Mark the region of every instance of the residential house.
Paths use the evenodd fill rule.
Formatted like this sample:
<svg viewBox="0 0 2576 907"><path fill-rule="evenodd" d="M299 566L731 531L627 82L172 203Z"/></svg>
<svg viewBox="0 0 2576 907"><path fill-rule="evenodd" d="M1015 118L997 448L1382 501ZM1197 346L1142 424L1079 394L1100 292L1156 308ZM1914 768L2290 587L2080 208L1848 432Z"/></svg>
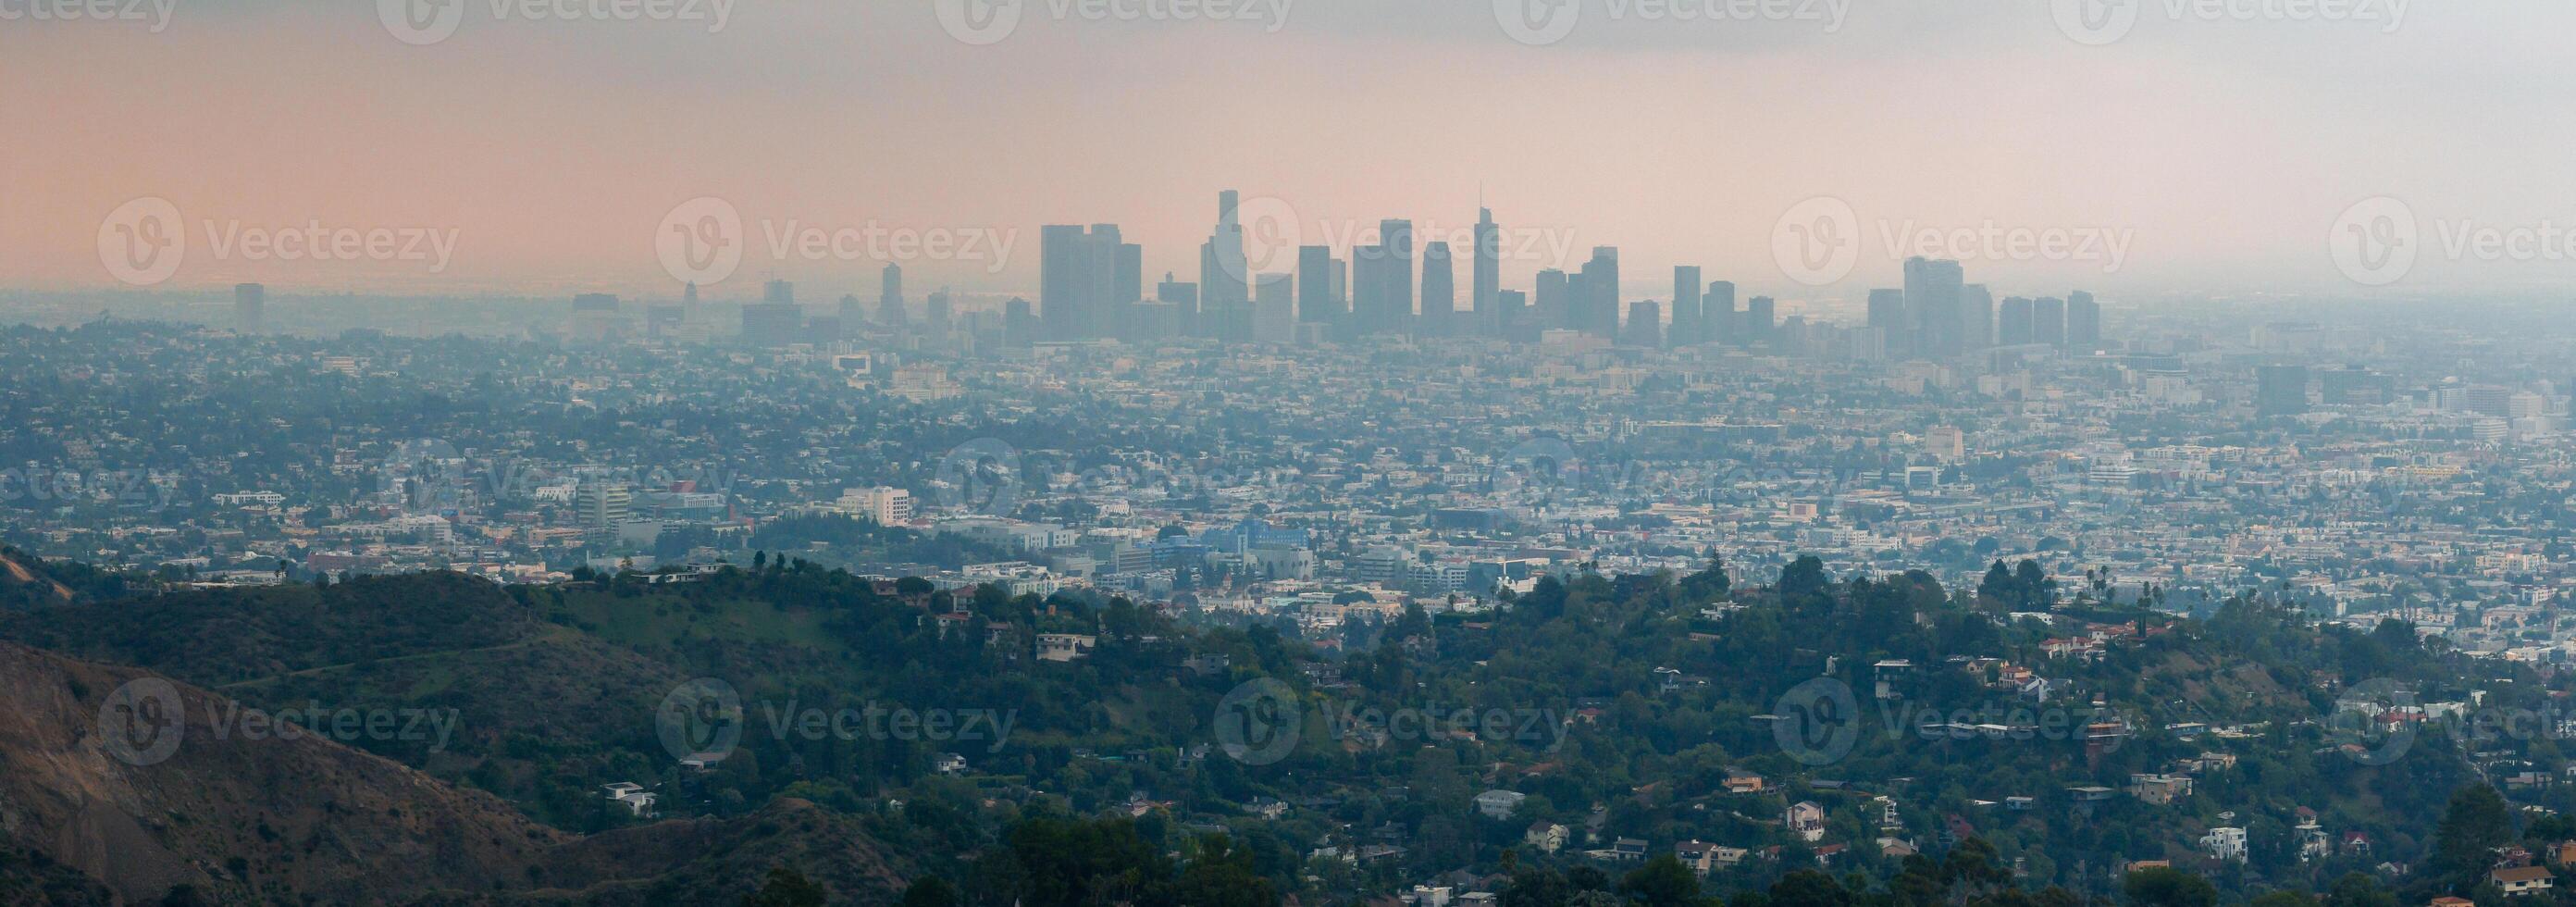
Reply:
<svg viewBox="0 0 2576 907"><path fill-rule="evenodd" d="M655 814L653 808L658 798L657 794L643 789L639 784L621 782L604 786L605 799L628 807L632 816L647 817Z"/></svg>
<svg viewBox="0 0 2576 907"><path fill-rule="evenodd" d="M1037 635L1037 657L1041 660L1056 662L1068 662L1087 657L1097 646L1097 636L1059 633L1043 633Z"/></svg>
<svg viewBox="0 0 2576 907"><path fill-rule="evenodd" d="M2545 867L2527 866L2492 870L2490 880L2506 897L2518 897L2536 895L2550 891L2554 886L2553 872Z"/></svg>
<svg viewBox="0 0 2576 907"><path fill-rule="evenodd" d="M1820 805L1810 801L1803 801L1787 808L1784 813L1784 824L1791 833L1810 843L1822 840L1826 827L1824 810Z"/></svg>
<svg viewBox="0 0 2576 907"><path fill-rule="evenodd" d="M1496 789L1476 795L1473 799L1477 811L1495 820L1509 820L1514 812L1527 797L1525 793Z"/></svg>

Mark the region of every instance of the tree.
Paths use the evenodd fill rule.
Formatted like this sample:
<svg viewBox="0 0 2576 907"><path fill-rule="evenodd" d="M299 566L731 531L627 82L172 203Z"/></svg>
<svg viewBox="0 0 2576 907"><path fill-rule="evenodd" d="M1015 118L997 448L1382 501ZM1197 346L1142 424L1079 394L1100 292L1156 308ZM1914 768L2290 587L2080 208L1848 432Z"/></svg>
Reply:
<svg viewBox="0 0 2576 907"><path fill-rule="evenodd" d="M2472 885L2494 863L2493 850L2512 842L2513 824L2509 807L2494 787L2481 783L2461 788L2452 795L2443 818L2437 827L2432 863L2436 877L2460 886Z"/></svg>
<svg viewBox="0 0 2576 907"><path fill-rule="evenodd" d="M925 876L914 881L907 889L900 903L900 907L963 907L962 896L953 885L936 876Z"/></svg>
<svg viewBox="0 0 2576 907"><path fill-rule="evenodd" d="M1699 881L1696 875L1673 854L1664 852L1627 875L1621 882L1621 890L1650 907L1693 907L1699 901Z"/></svg>
<svg viewBox="0 0 2576 907"><path fill-rule="evenodd" d="M1801 869L1785 874L1769 891L1767 900L1771 907L1848 907L1853 902L1850 892L1828 874L1812 869Z"/></svg>
<svg viewBox="0 0 2576 907"><path fill-rule="evenodd" d="M820 907L828 902L828 894L822 886L804 876L801 872L782 865L771 869L758 892L741 899L742 907Z"/></svg>
<svg viewBox="0 0 2576 907"><path fill-rule="evenodd" d="M2130 873L2123 882L2123 892L2131 903L2140 907L2214 907L2217 903L2217 890L2208 880L2172 868L2156 867Z"/></svg>
<svg viewBox="0 0 2576 907"><path fill-rule="evenodd" d="M2395 895L2381 886L2377 879L2368 874L2356 871L2338 878L2330 887L2324 902L2327 907L2398 907L2399 903Z"/></svg>
<svg viewBox="0 0 2576 907"><path fill-rule="evenodd" d="M2249 907L2318 907L2319 903L2314 896L2304 892L2284 890L2275 890L2252 898L2248 903Z"/></svg>

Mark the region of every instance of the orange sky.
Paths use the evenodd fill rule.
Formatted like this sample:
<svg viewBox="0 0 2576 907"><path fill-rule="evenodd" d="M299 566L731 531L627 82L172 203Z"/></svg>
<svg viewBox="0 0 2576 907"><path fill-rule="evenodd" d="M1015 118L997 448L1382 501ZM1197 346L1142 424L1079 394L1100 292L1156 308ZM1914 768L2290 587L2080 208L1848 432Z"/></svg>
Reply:
<svg viewBox="0 0 2576 907"><path fill-rule="evenodd" d="M1561 44L1527 47L1506 37L1488 0L1294 2L1275 34L1252 22L1103 22L1028 0L1016 31L988 47L953 40L925 0L744 4L714 33L702 22L505 20L471 0L453 37L422 47L396 40L368 6L179 0L166 29L139 22L0 20L0 288L120 288L99 257L101 218L137 196L169 199L187 224L187 261L161 289L192 290L254 279L285 290L675 294L652 244L666 212L699 195L725 198L746 220L744 265L709 295L745 296L767 275L796 279L808 300L872 292L879 263L868 254L775 258L765 234L799 227L995 237L1012 247L1007 259L907 257L911 286L989 292L1034 290L1038 224L1115 222L1145 247L1148 272L1191 276L1221 188L1291 210L1307 242L1395 216L1454 229L1473 222L1478 192L1534 251L1619 245L1632 296L1661 296L1672 264L1697 264L1756 293L1849 299L1898 279L1884 237L1904 226L2105 230L2129 238L2126 261L1973 260L1968 271L1999 294L2350 291L2325 251L2330 225L2354 201L2392 194L2434 223L2576 225L2565 161L2568 85L2555 43L2576 13L2536 3L2409 11L2393 33L2364 22L2176 21L2154 0L2122 41L2089 47L2060 33L2044 0L2018 0L1935 16L1928 5L1857 6L1834 34L1812 21L1647 21L1630 0L1586 0L1585 18ZM453 261L283 261L216 252L210 232L312 225L438 231L457 237ZM1819 194L1844 199L1861 218L1864 250L1849 277L1814 290L1784 278L1770 245L1781 213ZM2398 289L2556 286L2569 262L2432 261ZM1527 254L1506 265L1507 287L1558 261Z"/></svg>

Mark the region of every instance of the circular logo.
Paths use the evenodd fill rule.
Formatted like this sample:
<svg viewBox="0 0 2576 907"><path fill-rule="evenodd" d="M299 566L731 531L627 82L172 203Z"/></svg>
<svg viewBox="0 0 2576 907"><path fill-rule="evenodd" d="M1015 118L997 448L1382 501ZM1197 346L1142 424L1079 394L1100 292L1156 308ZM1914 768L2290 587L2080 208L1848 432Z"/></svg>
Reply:
<svg viewBox="0 0 2576 907"><path fill-rule="evenodd" d="M415 439L399 444L378 469L376 489L379 496L396 503L407 513L430 513L461 510L465 492L471 487L464 460L453 446L440 439Z"/></svg>
<svg viewBox="0 0 2576 907"><path fill-rule="evenodd" d="M2348 688L2337 696L2333 714L2324 721L2326 739L2359 765L2378 766L2390 764L2405 756L2414 744L2422 714L2415 710L2414 692L2390 678L2373 678Z"/></svg>
<svg viewBox="0 0 2576 907"><path fill-rule="evenodd" d="M132 286L158 285L172 276L185 258L186 248L183 218L174 204L160 197L143 197L128 201L111 212L102 222L97 236L100 259L113 277Z"/></svg>
<svg viewBox="0 0 2576 907"><path fill-rule="evenodd" d="M2418 222L2410 206L2395 197L2380 196L2363 200L2345 209L2330 228L2329 249L2338 268L2346 277L2363 286L2377 287L2390 285L2404 278L2413 267L2418 251Z"/></svg>
<svg viewBox="0 0 2576 907"><path fill-rule="evenodd" d="M389 33L406 44L424 46L440 42L451 36L460 25L468 0L378 0L380 21Z"/></svg>
<svg viewBox="0 0 2576 907"><path fill-rule="evenodd" d="M1556 44L1571 34L1581 19L1581 0L1493 0L1496 18L1505 34L1518 43L1530 46L1544 46Z"/></svg>
<svg viewBox="0 0 2576 907"><path fill-rule="evenodd" d="M1258 275L1291 271L1295 266L1302 242L1302 228L1296 210L1284 200L1269 195L1243 200L1236 209L1243 253L1241 261L1245 273L1232 275L1250 285ZM1232 258L1221 257L1221 263L1230 269L1235 263Z"/></svg>
<svg viewBox="0 0 2576 907"><path fill-rule="evenodd" d="M665 697L656 711L656 732L661 742L675 759L709 765L722 761L738 746L742 732L743 712L740 697L733 686L720 679L700 678L678 685Z"/></svg>
<svg viewBox="0 0 2576 907"><path fill-rule="evenodd" d="M739 266L744 255L743 224L739 211L727 200L710 196L692 199L672 209L662 220L654 236L655 251L667 273L679 282L711 286L728 278Z"/></svg>
<svg viewBox="0 0 2576 907"><path fill-rule="evenodd" d="M1015 31L1023 15L1023 0L936 0L936 14L943 28L956 40L972 46L988 46L1006 39Z"/></svg>
<svg viewBox="0 0 2576 907"><path fill-rule="evenodd" d="M2118 41L2134 27L2140 15L2139 0L2052 0L2052 14L2060 31L2076 42L2090 46L2102 46Z"/></svg>
<svg viewBox="0 0 2576 907"><path fill-rule="evenodd" d="M991 516L1006 516L1016 511L1016 498L1021 486L1021 460L1016 448L998 439L988 437L971 440L952 449L940 463L936 475L939 499L943 506Z"/></svg>
<svg viewBox="0 0 2576 907"><path fill-rule="evenodd" d="M1529 439L1516 445L1495 462L1487 482L1495 492L1521 492L1547 496L1578 483L1584 473L1575 449L1563 439L1551 437Z"/></svg>
<svg viewBox="0 0 2576 907"><path fill-rule="evenodd" d="M1226 756L1246 765L1263 766L1274 764L1287 757L1297 744L1302 733L1302 712L1294 690L1284 682L1266 677L1251 680L1239 685L1220 700L1215 713L1215 734Z"/></svg>
<svg viewBox="0 0 2576 907"><path fill-rule="evenodd" d="M1861 241L1859 219L1851 205L1837 197L1819 196L1804 200L1788 210L1775 225L1771 242L1775 260L1786 277L1807 286L1825 286L1842 280L1856 265Z"/></svg>
<svg viewBox="0 0 2576 907"><path fill-rule="evenodd" d="M1830 677L1812 679L1788 691L1777 702L1773 713L1780 717L1773 725L1775 740L1788 757L1806 766L1819 767L1841 761L1856 745L1861 731L1862 715L1855 693L1847 683Z"/></svg>
<svg viewBox="0 0 2576 907"><path fill-rule="evenodd" d="M184 708L177 688L170 681L155 677L141 677L122 684L103 701L98 717L100 736L106 749L119 760L140 768L166 761L177 752L184 734Z"/></svg>

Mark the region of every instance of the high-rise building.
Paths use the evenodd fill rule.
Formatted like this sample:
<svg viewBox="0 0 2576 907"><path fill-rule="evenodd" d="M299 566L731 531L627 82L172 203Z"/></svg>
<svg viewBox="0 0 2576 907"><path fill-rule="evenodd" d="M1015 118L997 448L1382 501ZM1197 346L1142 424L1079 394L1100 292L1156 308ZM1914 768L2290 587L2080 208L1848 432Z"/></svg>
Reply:
<svg viewBox="0 0 2576 907"><path fill-rule="evenodd" d="M1497 294L1497 309L1493 322L1501 336L1516 340L1536 340L1536 320L1528 305L1529 299L1527 292L1516 290L1506 290Z"/></svg>
<svg viewBox="0 0 2576 907"><path fill-rule="evenodd" d="M1701 299L1704 342L1724 344L1740 343L1742 317L1737 308L1737 287L1730 281L1711 282Z"/></svg>
<svg viewBox="0 0 2576 907"><path fill-rule="evenodd" d="M1615 339L1618 333L1619 317L1620 281L1618 251L1615 247L1601 246L1593 248L1592 256L1577 275L1575 283L1575 329L1605 339Z"/></svg>
<svg viewBox="0 0 2576 907"><path fill-rule="evenodd" d="M1021 297L1014 297L1005 304L1003 326L1005 345L1016 348L1027 348L1037 339L1038 323L1029 301Z"/></svg>
<svg viewBox="0 0 2576 907"><path fill-rule="evenodd" d="M2308 370L2302 366L2262 366L2257 369L2257 384L2254 401L2257 415L2267 416L2296 415L2308 411Z"/></svg>
<svg viewBox="0 0 2576 907"><path fill-rule="evenodd" d="M925 309L925 330L931 337L941 337L948 333L952 326L954 312L952 298L946 290L932 293L927 299Z"/></svg>
<svg viewBox="0 0 2576 907"><path fill-rule="evenodd" d="M1699 344L1708 340L1704 326L1702 302L1702 269L1697 266L1676 266L1674 272L1674 295L1671 307L1671 323L1667 341L1670 346L1679 347Z"/></svg>
<svg viewBox="0 0 2576 907"><path fill-rule="evenodd" d="M234 313L237 333L254 334L265 332L265 316L264 312L265 296L264 285L255 283L242 283L235 287Z"/></svg>
<svg viewBox="0 0 2576 907"><path fill-rule="evenodd" d="M1297 321L1330 324L1341 322L1347 314L1347 302L1335 296L1341 282L1334 273L1344 264L1332 256L1330 246L1308 245L1299 248L1297 279Z"/></svg>
<svg viewBox="0 0 2576 907"><path fill-rule="evenodd" d="M889 262L881 270L881 284L878 311L878 320L885 325L898 327L909 323L909 318L905 307L902 269L899 264Z"/></svg>
<svg viewBox="0 0 2576 907"><path fill-rule="evenodd" d="M609 343L622 339L625 332L618 296L610 294L589 293L576 295L573 301L572 312L567 323L567 339L574 343L591 344Z"/></svg>
<svg viewBox="0 0 2576 907"><path fill-rule="evenodd" d="M2067 299L2066 320L2067 346L2072 352L2089 354L2101 348L2101 309L2093 294L2085 291L2073 291Z"/></svg>
<svg viewBox="0 0 2576 907"><path fill-rule="evenodd" d="M1623 345L1648 348L1661 347L1661 312L1658 303L1649 300L1630 303L1628 318L1619 342Z"/></svg>
<svg viewBox="0 0 2576 907"><path fill-rule="evenodd" d="M587 481L577 487L574 497L575 518L580 525L593 529L611 529L626 521L631 514L632 492L628 485Z"/></svg>
<svg viewBox="0 0 2576 907"><path fill-rule="evenodd" d="M804 313L794 300L793 285L786 280L772 280L765 283L762 302L744 305L741 312L741 335L744 342L764 346L786 346L806 340Z"/></svg>
<svg viewBox="0 0 2576 907"><path fill-rule="evenodd" d="M1089 340L1107 336L1115 327L1118 261L1122 242L1116 225L1095 225L1089 228L1070 225L1049 225L1041 228L1041 262L1039 312L1048 340Z"/></svg>
<svg viewBox="0 0 2576 907"><path fill-rule="evenodd" d="M1458 333L1454 267L1450 245L1445 241L1432 241L1422 247L1421 309L1417 330L1426 335L1446 335Z"/></svg>
<svg viewBox="0 0 2576 907"><path fill-rule="evenodd" d="M1755 343L1768 343L1774 341L1776 306L1775 299L1767 296L1756 296L1749 299L1744 317L1742 334L1747 345Z"/></svg>
<svg viewBox="0 0 2576 907"><path fill-rule="evenodd" d="M1993 345L1994 327L1994 299L1987 285L1973 284L1964 286L1961 298L1963 344L1968 351L1983 350Z"/></svg>
<svg viewBox="0 0 2576 907"><path fill-rule="evenodd" d="M1239 192L1228 189L1220 193L1217 225L1201 248L1200 298L1203 311L1212 311L1249 306L1251 269L1244 243L1244 235L1239 219Z"/></svg>
<svg viewBox="0 0 2576 907"><path fill-rule="evenodd" d="M1265 344L1287 345L1295 342L1296 317L1293 275L1288 273L1259 274L1255 279L1253 308L1252 341Z"/></svg>
<svg viewBox="0 0 2576 907"><path fill-rule="evenodd" d="M2034 301L2032 320L2032 343L2062 347L2066 345L2066 306L2062 299L2047 297Z"/></svg>
<svg viewBox="0 0 2576 907"><path fill-rule="evenodd" d="M1411 329L1415 308L1413 265L1414 259L1413 230L1410 220L1390 219L1380 223L1380 243L1354 250L1352 282L1354 290L1354 317L1361 333L1405 333Z"/></svg>
<svg viewBox="0 0 2576 907"><path fill-rule="evenodd" d="M844 328L856 334L860 326L870 322L862 301L854 294L845 294L837 301L836 316Z"/></svg>
<svg viewBox="0 0 2576 907"><path fill-rule="evenodd" d="M1571 281L1566 271L1551 268L1540 271L1536 276L1534 294L1534 323L1541 328L1564 328L1573 325Z"/></svg>
<svg viewBox="0 0 2576 907"><path fill-rule="evenodd" d="M1998 346L2015 346L2031 344L2035 339L2034 301L2026 297L2008 297L2002 301L1997 320L1996 342Z"/></svg>
<svg viewBox="0 0 2576 907"><path fill-rule="evenodd" d="M1868 293L1866 325L1879 331L1893 351L1902 352L1905 340L1910 338L1912 321L1906 308L1906 292L1901 289L1873 289Z"/></svg>
<svg viewBox="0 0 2576 907"><path fill-rule="evenodd" d="M1140 244L1122 242L1115 251L1113 290L1113 302L1120 306L1132 305L1143 301L1142 248Z"/></svg>
<svg viewBox="0 0 2576 907"><path fill-rule="evenodd" d="M1906 310L1914 322L1911 348L1919 354L1936 357L1956 356L1965 350L1963 305L1964 273L1959 261L1909 258L1904 264L1904 293Z"/></svg>
<svg viewBox="0 0 2576 907"><path fill-rule="evenodd" d="M1491 210L1480 205L1480 218L1474 232L1473 266L1471 303L1479 333L1491 335L1499 332L1500 320L1499 305L1500 281L1499 270L1503 241L1499 227L1493 220Z"/></svg>

